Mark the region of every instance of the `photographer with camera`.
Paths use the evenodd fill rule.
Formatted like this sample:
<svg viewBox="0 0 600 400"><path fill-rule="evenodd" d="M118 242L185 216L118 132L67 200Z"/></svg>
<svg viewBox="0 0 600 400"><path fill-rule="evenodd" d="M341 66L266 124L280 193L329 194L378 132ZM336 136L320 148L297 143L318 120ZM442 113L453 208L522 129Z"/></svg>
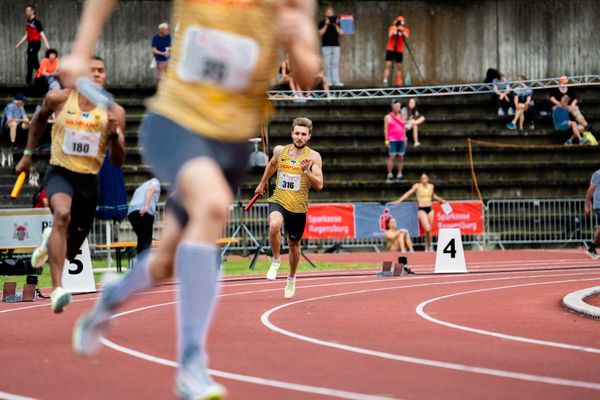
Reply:
<svg viewBox="0 0 600 400"><path fill-rule="evenodd" d="M339 70L340 51L339 36L343 34L343 32L340 27L340 20L338 16L334 15L334 11L333 7L329 6L325 8L325 18L319 22L318 27L322 43L322 52L325 76L326 81L331 83L332 86L344 86L340 79Z"/></svg>
<svg viewBox="0 0 600 400"><path fill-rule="evenodd" d="M410 33L409 29L405 27L405 20L403 16L398 16L394 21L393 25L388 28L388 38L389 38L386 50L385 65L383 84L384 86L388 86L388 79L392 63L395 62L396 66L396 79L395 86L403 86L403 72L402 68L404 44L405 39L408 39Z"/></svg>

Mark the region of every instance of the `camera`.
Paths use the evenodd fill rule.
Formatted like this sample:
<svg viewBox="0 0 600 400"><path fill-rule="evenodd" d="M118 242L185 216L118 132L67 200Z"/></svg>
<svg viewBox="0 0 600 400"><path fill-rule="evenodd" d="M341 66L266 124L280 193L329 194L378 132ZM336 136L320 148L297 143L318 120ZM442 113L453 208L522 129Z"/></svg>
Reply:
<svg viewBox="0 0 600 400"><path fill-rule="evenodd" d="M337 16L330 16L328 17L327 17L331 25L336 24L337 18Z"/></svg>

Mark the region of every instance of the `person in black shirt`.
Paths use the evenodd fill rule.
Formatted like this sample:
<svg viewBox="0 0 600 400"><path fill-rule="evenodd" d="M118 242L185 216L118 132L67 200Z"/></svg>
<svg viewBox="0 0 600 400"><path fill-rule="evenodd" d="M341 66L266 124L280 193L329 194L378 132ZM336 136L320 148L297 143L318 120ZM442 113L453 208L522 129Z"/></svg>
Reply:
<svg viewBox="0 0 600 400"><path fill-rule="evenodd" d="M578 106L578 102L574 88L566 86L568 83L568 77L564 75L560 77L560 86L551 90L549 98L554 108L561 105L561 98L566 95L570 98L568 105L569 112L573 118L579 125L583 126L585 130L591 130L590 126L581 112Z"/></svg>
<svg viewBox="0 0 600 400"><path fill-rule="evenodd" d="M26 83L31 84L34 73L39 67L38 53L41 47L41 39L48 50L50 48L49 44L40 21L36 15L36 8L32 5L28 5L25 10L26 18L27 16L26 27L26 33L19 41L14 48L18 49L26 40L28 42L27 53L27 62Z"/></svg>
<svg viewBox="0 0 600 400"><path fill-rule="evenodd" d="M339 74L339 67L340 51L339 36L343 34L343 32L340 27L340 21L338 17L334 15L334 11L333 7L329 6L325 9L325 18L318 23L319 32L322 42L322 51L325 76L326 80L334 86L343 86Z"/></svg>

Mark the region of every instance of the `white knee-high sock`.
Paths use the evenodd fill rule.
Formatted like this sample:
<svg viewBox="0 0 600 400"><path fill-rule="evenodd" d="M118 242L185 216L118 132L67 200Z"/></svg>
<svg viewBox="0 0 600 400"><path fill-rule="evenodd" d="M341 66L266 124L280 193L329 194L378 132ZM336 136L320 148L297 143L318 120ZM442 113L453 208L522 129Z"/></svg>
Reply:
<svg viewBox="0 0 600 400"><path fill-rule="evenodd" d="M115 309L127 300L131 296L136 293L143 291L153 286L154 283L150 275L149 268L150 251L148 250L138 256L136 260L135 267L129 271L121 280L114 285L110 285L103 289L100 301L109 309Z"/></svg>
<svg viewBox="0 0 600 400"><path fill-rule="evenodd" d="M178 358L181 367L206 368L207 360L204 348L208 326L211 318L217 294L219 271L219 255L218 248L212 245L200 244L189 241L181 242L176 252L175 265L175 274L179 284L179 289L177 293L178 343Z"/></svg>

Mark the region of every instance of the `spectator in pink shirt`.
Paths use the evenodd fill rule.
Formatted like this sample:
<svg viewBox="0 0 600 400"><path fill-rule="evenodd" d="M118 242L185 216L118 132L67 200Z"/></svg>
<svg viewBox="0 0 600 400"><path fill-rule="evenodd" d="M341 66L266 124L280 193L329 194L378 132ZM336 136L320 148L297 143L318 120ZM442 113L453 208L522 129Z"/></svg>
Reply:
<svg viewBox="0 0 600 400"><path fill-rule="evenodd" d="M392 111L384 117L384 135L386 148L388 148L389 155L387 163L387 183L392 183L394 180L393 170L394 160L397 160L397 171L396 180L400 181L404 179L402 173L404 156L406 149L406 144L407 140L405 130L405 122L401 113L401 101L397 99L392 102L391 107Z"/></svg>

